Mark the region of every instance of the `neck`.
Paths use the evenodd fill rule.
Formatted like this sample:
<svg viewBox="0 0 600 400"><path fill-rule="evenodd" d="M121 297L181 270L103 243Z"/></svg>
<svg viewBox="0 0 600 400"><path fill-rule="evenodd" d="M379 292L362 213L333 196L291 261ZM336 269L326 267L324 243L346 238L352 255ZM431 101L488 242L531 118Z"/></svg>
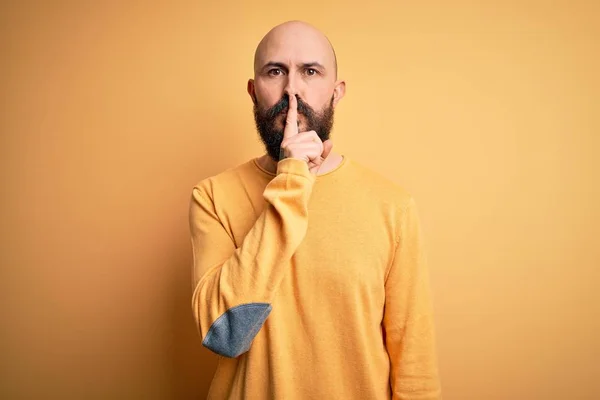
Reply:
<svg viewBox="0 0 600 400"><path fill-rule="evenodd" d="M342 162L343 158L341 155L333 152L332 151L322 164L316 176L322 175L331 171L337 167ZM257 159L260 166L271 173L276 174L277 168L277 163L269 156L266 154Z"/></svg>

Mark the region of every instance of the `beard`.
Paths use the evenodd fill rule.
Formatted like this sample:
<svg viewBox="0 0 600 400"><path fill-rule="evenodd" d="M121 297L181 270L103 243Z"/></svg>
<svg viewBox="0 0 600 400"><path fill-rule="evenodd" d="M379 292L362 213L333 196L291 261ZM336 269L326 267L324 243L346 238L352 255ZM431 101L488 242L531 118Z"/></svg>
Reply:
<svg viewBox="0 0 600 400"><path fill-rule="evenodd" d="M258 132L268 154L275 162L279 162L280 148L283 139L283 134L285 126L285 119L281 129L277 127L277 118L287 112L289 105L289 97L285 93L281 100L271 107L266 109L258 106L256 100L254 104L254 116L256 125ZM314 130L322 141L328 140L333 126L334 109L332 96L330 103L319 112L317 112L297 96L297 105L298 117L303 116L306 122L306 131Z"/></svg>

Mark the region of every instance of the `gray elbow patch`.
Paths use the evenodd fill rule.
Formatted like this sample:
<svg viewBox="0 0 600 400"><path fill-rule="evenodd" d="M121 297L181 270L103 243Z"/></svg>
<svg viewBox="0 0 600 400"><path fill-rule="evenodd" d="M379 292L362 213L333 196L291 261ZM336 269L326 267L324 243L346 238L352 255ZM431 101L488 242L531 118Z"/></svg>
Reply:
<svg viewBox="0 0 600 400"><path fill-rule="evenodd" d="M222 356L234 358L248 351L254 338L261 328L272 309L271 305L267 303L247 303L232 308L228 310L213 323L203 341L203 345L212 351Z"/></svg>

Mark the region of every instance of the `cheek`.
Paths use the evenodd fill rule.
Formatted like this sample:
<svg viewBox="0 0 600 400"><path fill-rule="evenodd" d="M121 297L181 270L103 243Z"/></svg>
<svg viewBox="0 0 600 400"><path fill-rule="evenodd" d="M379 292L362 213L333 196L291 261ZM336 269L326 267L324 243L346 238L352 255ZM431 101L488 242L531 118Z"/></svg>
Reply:
<svg viewBox="0 0 600 400"><path fill-rule="evenodd" d="M308 104L316 112L320 112L330 105L333 94L333 90L328 86L316 88L314 89L316 90L308 91L306 100Z"/></svg>
<svg viewBox="0 0 600 400"><path fill-rule="evenodd" d="M280 100L282 96L283 90L275 84L271 84L267 85L260 82L257 82L255 89L256 98L260 106L264 108L269 108L276 104Z"/></svg>

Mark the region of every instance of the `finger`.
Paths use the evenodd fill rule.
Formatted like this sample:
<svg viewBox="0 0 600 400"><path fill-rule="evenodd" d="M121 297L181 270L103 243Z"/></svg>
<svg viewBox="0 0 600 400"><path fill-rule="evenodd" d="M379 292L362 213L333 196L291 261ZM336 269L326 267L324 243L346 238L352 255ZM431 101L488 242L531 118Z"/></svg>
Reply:
<svg viewBox="0 0 600 400"><path fill-rule="evenodd" d="M297 111L297 100L294 94L289 94L289 105L287 113L286 122L284 130L284 139L294 136L298 134Z"/></svg>
<svg viewBox="0 0 600 400"><path fill-rule="evenodd" d="M296 155L306 155L307 159L314 158L319 158L323 152L323 147L320 143L310 142L305 143L294 143L285 148L286 150L291 156Z"/></svg>
<svg viewBox="0 0 600 400"><path fill-rule="evenodd" d="M333 147L333 144L331 140L325 140L327 141L323 142L323 152L321 156L324 159L326 159L329 155Z"/></svg>
<svg viewBox="0 0 600 400"><path fill-rule="evenodd" d="M317 175L322 165L322 163L318 163L310 162L308 164L309 170L313 175Z"/></svg>
<svg viewBox="0 0 600 400"><path fill-rule="evenodd" d="M281 144L282 147L286 147L291 145L294 143L311 143L313 142L318 143L322 143L320 139L315 131L308 131L304 132L300 132L297 134L288 138L284 139Z"/></svg>
<svg viewBox="0 0 600 400"><path fill-rule="evenodd" d="M320 159L322 152L322 145L312 142L308 142L306 143L296 143L291 145L286 148L286 152L290 157L303 159L308 162L309 160Z"/></svg>
<svg viewBox="0 0 600 400"><path fill-rule="evenodd" d="M314 157L320 157L323 151L323 147L320 143L310 142L305 142L303 143L294 143L289 145L286 149L290 152L297 152L301 151L304 152L309 151L312 155L314 152Z"/></svg>

